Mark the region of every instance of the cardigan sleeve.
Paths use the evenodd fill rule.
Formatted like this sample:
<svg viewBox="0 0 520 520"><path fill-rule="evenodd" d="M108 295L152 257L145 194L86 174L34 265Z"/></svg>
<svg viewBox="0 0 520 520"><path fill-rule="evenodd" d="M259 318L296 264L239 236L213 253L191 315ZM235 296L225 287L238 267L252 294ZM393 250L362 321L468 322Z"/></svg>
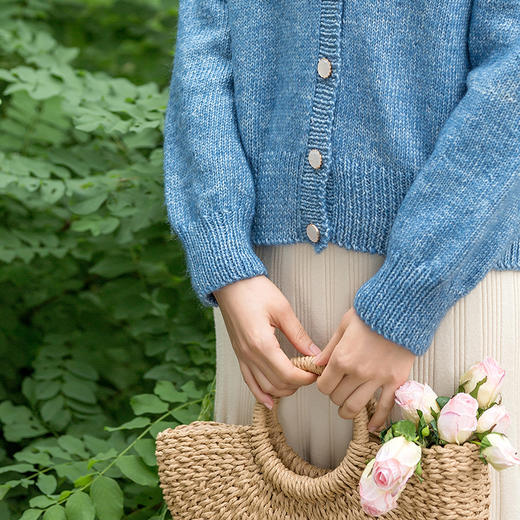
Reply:
<svg viewBox="0 0 520 520"><path fill-rule="evenodd" d="M379 334L420 356L431 346L436 329L451 306L478 284L520 235L520 0L474 0L469 21L468 48L470 67L467 77L465 93L442 127L432 152L419 171L402 202L390 231L385 259L379 271L360 287L354 298L354 306L361 319Z"/></svg>
<svg viewBox="0 0 520 520"><path fill-rule="evenodd" d="M233 98L233 82L227 8L225 0L180 0L176 42L164 128L164 181L165 203L171 229L180 238L186 257L187 273L197 297L204 306L219 306L212 291L238 280L268 273L266 267L255 253L250 238L250 233L255 205L255 196L252 172L240 140Z"/></svg>

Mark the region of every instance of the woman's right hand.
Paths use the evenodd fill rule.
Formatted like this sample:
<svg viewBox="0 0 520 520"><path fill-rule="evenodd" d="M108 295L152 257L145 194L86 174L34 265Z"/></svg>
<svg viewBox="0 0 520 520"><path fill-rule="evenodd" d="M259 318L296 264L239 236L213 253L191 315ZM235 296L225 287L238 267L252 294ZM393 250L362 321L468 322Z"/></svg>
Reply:
<svg viewBox="0 0 520 520"><path fill-rule="evenodd" d="M321 351L313 342L296 316L289 302L276 285L265 274L235 281L213 292L221 312L245 382L258 401L271 408L273 404L272 396L287 396L293 394L300 386L314 383L318 376L308 371L297 368L282 349L275 335L275 328L280 329L295 348L304 355L318 355Z"/></svg>

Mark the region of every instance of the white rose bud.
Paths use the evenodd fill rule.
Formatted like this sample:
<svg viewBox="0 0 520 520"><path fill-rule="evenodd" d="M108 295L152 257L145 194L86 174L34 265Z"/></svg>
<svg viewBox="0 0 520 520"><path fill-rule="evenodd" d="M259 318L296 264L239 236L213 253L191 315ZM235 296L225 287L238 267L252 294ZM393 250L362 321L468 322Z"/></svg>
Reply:
<svg viewBox="0 0 520 520"><path fill-rule="evenodd" d="M436 400L438 396L429 385L419 383L416 381L408 380L395 391L395 402L401 409L403 418L410 420L416 424L419 422L419 416L416 410L420 410L423 414L425 421L429 424L433 419L431 409L436 412L440 412L440 408Z"/></svg>
<svg viewBox="0 0 520 520"><path fill-rule="evenodd" d="M481 455L497 470L502 470L520 464L520 460L515 449L511 444L509 440L505 435L497 433L490 433L484 437L482 444Z"/></svg>
<svg viewBox="0 0 520 520"><path fill-rule="evenodd" d="M510 416L503 405L493 405L493 406L484 411L478 419L476 431L480 433L488 431L492 431L496 433L506 434L511 422Z"/></svg>
<svg viewBox="0 0 520 520"><path fill-rule="evenodd" d="M477 398L480 407L484 409L488 408L498 397L503 381L506 372L499 366L495 359L491 357L487 357L481 362L474 365L460 377L460 383L464 388L465 392L470 393L474 390L478 382L487 377L486 382L479 387Z"/></svg>
<svg viewBox="0 0 520 520"><path fill-rule="evenodd" d="M460 392L451 398L442 408L437 423L440 438L449 443L455 443L460 444L468 440L476 429L477 423L478 401L465 392Z"/></svg>

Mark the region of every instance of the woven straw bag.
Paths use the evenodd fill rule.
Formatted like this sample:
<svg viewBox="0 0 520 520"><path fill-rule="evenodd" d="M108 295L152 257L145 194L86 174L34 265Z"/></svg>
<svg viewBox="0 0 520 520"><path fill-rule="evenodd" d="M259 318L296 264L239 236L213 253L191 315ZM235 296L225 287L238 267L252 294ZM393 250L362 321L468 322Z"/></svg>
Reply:
<svg viewBox="0 0 520 520"><path fill-rule="evenodd" d="M156 452L161 490L173 520L225 519L354 520L373 518L362 512L358 489L359 480L368 460L374 456L381 445L378 436L367 431L367 423L376 406L373 398L353 421L353 437L339 466L333 469L314 466L299 456L288 444L276 415L279 397L275 397L272 411L256 401L251 425L238 425L207 421L197 421L161 431L156 438ZM485 520L489 519L490 487L489 467L480 460L477 445L468 443L461 445L434 446L422 451L423 482L413 475L398 500L398 507L379 518L393 520ZM311 355L290 358L297 367L320 375L324 367L313 364Z"/></svg>

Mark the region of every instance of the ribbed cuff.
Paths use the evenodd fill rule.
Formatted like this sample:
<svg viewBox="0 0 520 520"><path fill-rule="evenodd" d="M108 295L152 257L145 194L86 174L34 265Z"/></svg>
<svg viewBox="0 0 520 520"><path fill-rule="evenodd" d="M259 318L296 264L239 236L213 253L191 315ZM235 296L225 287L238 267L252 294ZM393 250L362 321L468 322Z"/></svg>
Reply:
<svg viewBox="0 0 520 520"><path fill-rule="evenodd" d="M360 287L355 296L353 305L360 318L375 331L390 340L406 348L418 356L423 355L431 345L436 329L449 308L454 302L450 297L447 283L434 281L424 266L417 266L411 258L399 258L397 254L387 258L377 273Z"/></svg>
<svg viewBox="0 0 520 520"><path fill-rule="evenodd" d="M254 251L250 237L250 226L244 215L234 212L227 212L223 211L215 213L208 217L200 219L189 227L174 230L182 243L186 254L187 266L193 289L201 302L205 306L217 307L218 303L212 292L236 281L258 275L267 275L266 267Z"/></svg>

